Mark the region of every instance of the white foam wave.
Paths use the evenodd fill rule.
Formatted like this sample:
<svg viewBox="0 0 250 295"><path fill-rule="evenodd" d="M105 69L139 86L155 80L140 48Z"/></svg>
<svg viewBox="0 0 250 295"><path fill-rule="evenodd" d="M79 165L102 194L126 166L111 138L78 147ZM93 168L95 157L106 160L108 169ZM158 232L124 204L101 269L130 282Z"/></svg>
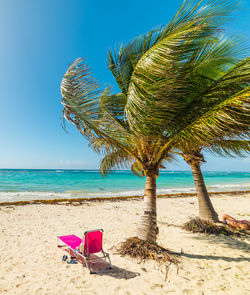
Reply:
<svg viewBox="0 0 250 295"><path fill-rule="evenodd" d="M70 197L69 195L64 193L46 192L0 192L0 202L4 202L27 201L38 200L43 199L41 200L50 199L68 198Z"/></svg>
<svg viewBox="0 0 250 295"><path fill-rule="evenodd" d="M243 190L250 189L250 184L216 184L214 185L207 185L208 189L213 189L213 188L221 190L222 189L226 189L227 192L229 188L230 189L239 189Z"/></svg>
<svg viewBox="0 0 250 295"><path fill-rule="evenodd" d="M128 191L109 191L105 192L103 191L99 192L79 191L70 191L62 193L50 192L0 192L0 202L30 201L35 200L40 200L59 199L66 198L64 199L81 198L100 198L128 196L143 196L145 190L132 190ZM156 194L169 194L194 192L196 190L193 188L171 188L169 189L158 189Z"/></svg>
<svg viewBox="0 0 250 295"><path fill-rule="evenodd" d="M109 197L132 196L143 196L145 190L141 189L142 190L118 191L105 191L107 192L102 191L98 192L80 191L70 191L61 193L57 192L0 192L0 202L28 201L37 200L63 199L80 198L94 198ZM250 183L248 184L223 184L207 185L208 191L233 191L250 190ZM195 193L195 187L179 187L181 188L174 187L176 188L157 189L157 194L167 194L190 193Z"/></svg>

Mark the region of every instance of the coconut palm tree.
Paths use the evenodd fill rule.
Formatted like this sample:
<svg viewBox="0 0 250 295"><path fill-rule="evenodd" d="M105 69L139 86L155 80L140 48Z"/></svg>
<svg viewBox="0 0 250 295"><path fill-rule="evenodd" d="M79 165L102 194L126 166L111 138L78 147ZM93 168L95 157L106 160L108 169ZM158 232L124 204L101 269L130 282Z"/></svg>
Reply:
<svg viewBox="0 0 250 295"><path fill-rule="evenodd" d="M175 117L169 119L170 115L166 107L169 101L163 101L151 102L144 99L137 102L133 99L133 111L128 111L130 116L137 123L143 125L145 122L142 117L135 118L135 111L140 109L145 114L147 114L148 120L152 120L152 130L163 126L165 121L167 125L166 130L169 130L169 125L175 120L181 119L178 133L178 128L170 135L163 148L170 147L173 149L179 145L180 150L184 150L184 158L190 164L193 174L196 186L198 198L200 217L218 222L218 218L207 192L200 168L200 164L203 160L200 150L205 142L212 144L213 140L225 137L229 133L241 134L242 137L249 137L249 97L250 89L248 85L250 80L249 63L250 59L248 58L233 66L221 76L213 81L209 86L204 87L202 92L192 92L192 97L183 109L176 112ZM145 82L143 91L146 92L147 84ZM182 128L183 122L184 120L187 127ZM237 109L241 104L241 112ZM187 94L184 98L191 98ZM188 79L184 82L188 85ZM142 92L138 97L142 98ZM187 88L187 93L191 90ZM197 84L193 82L194 87ZM164 121L164 111L165 113L165 119ZM249 144L247 147L249 151Z"/></svg>
<svg viewBox="0 0 250 295"><path fill-rule="evenodd" d="M205 39L202 45L193 52L193 55L189 62L196 63L196 66L192 66L192 70L189 83L185 90L184 98L191 102L195 96L199 99L204 99L200 95L225 74L226 70L233 66L237 66L240 60L237 56L244 54L244 43L242 38L236 37L225 38L222 34L216 34L211 38ZM173 152L182 155L191 168L195 182L198 200L199 212L200 217L214 222L218 222L218 215L213 206L208 194L200 167L200 164L205 161L203 156L200 151L205 148L214 152L218 151L219 155L224 148L226 149L224 155L229 156L239 155L244 157L244 151L249 151L249 142L243 139L239 140L225 138L225 132L222 132L220 140L217 134L210 134L210 139L200 140L195 142L181 139L177 146L181 152L175 151ZM139 37L126 46L121 46L118 53L109 52L109 66L121 87L126 94L126 85L128 85L136 65L145 52L145 48L150 49L153 45L148 40L152 41L152 36L156 35L156 31L151 31L148 35ZM248 82L239 78L234 80L234 88L233 93L236 93L245 88ZM244 131L248 131L249 125L239 127L238 131L234 129L233 136L244 137ZM232 132L231 127L228 134ZM208 104L210 97L208 96ZM150 106L152 108L152 101Z"/></svg>
<svg viewBox="0 0 250 295"><path fill-rule="evenodd" d="M206 162L202 153L205 150L224 157L243 157L250 152L250 141L242 139L229 139L219 138L221 139L216 139L209 143L207 143L202 146L194 146L188 149L182 146L180 149L183 153L179 153L190 166L191 168L195 184L198 200L199 215L201 219L209 220L213 222L219 222L218 215L214 208L208 193L203 176L201 169L201 164Z"/></svg>
<svg viewBox="0 0 250 295"><path fill-rule="evenodd" d="M179 145L179 148L184 159L190 166L192 171L197 193L198 200L199 214L201 218L216 222L218 221L218 215L213 206L208 194L200 167L205 161L201 151L206 149L222 156L245 156L250 150L249 140L248 142L245 138L245 134L249 131L249 125L247 124L243 127L240 123L239 130L236 125L232 133L230 125L227 132L225 127L220 138L216 134L212 134L208 140L201 140L190 144L182 140ZM202 59L201 66L198 71L193 74L191 88L187 93L187 97L191 96L190 101L194 95L198 95L202 93L225 75L226 70L230 68L230 64L236 67L239 62L237 56L244 50L238 46L242 43L242 39L228 38L218 36L218 40L208 40L201 49L196 51L195 55ZM232 89L231 90L231 95L245 89L249 80L249 73L245 76L246 80L236 79Z"/></svg>
<svg viewBox="0 0 250 295"><path fill-rule="evenodd" d="M249 97L246 89L239 91L229 98L225 93L229 91L236 79L235 75L236 69L231 69L232 73L212 87L206 89L203 100L196 96L190 100L184 96L191 82L189 74L195 71L199 64L192 61L194 54L204 43L204 38L213 38L215 32L235 6L234 1L224 0L219 3L215 1L210 1L204 6L204 1L191 1L185 2L175 16L167 26L150 32L140 43L133 42L127 47L122 48L115 57L109 56L110 63L109 67L115 77L121 92L113 95L110 88L103 89L91 75L90 70L83 59L76 60L69 68L65 74L61 84L61 88L64 117L74 124L83 136L87 138L91 147L96 151L106 154L101 163L101 172L105 175L110 169L127 165L131 165L131 170L138 175L146 176L143 211L138 228L138 237L143 240L155 242L158 230L157 226L156 205L156 179L159 173L159 168L171 158L171 153L181 140L188 140L193 143L211 137L212 130L219 136L229 128L233 131L239 123L245 129L249 122L246 114L249 110ZM237 64L237 70L241 72L241 80L246 81L246 61L241 64ZM206 95L212 97L211 101L207 103ZM228 123L224 131L223 126L224 122ZM137 52L142 52L140 58ZM193 111L197 112L192 116Z"/></svg>

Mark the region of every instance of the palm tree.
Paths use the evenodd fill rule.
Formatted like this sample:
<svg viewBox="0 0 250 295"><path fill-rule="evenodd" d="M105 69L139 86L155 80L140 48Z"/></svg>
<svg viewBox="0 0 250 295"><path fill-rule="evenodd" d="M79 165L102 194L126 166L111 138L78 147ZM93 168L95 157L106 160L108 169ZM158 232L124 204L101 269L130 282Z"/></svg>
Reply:
<svg viewBox="0 0 250 295"><path fill-rule="evenodd" d="M201 164L206 162L202 153L201 154L202 150L207 150L208 152L212 152L218 155L226 157L233 157L237 156L241 157L245 156L247 152L250 153L250 141L245 140L243 139L239 140L235 139L225 139L221 138L208 143L204 146L194 147L190 148L189 150L181 147L182 153L179 153L190 166L192 171L197 193L198 201L199 214L200 218L214 222L219 222L218 215L214 208L208 193L203 176L201 169Z"/></svg>
<svg viewBox="0 0 250 295"><path fill-rule="evenodd" d="M215 222L219 222L218 215L213 206L206 187L201 169L200 167L202 162L204 163L205 161L203 156L200 151L201 150L196 149L198 150L192 150L191 153L187 153L183 154L183 157L186 162L190 165L192 172L195 184L198 199L198 203L199 213L200 218L208 220Z"/></svg>
<svg viewBox="0 0 250 295"><path fill-rule="evenodd" d="M238 56L244 52L243 39L236 37L226 38L220 34L215 34L212 39L204 40L203 44L193 52L193 56L190 58L190 62L197 64L191 68L190 79L189 83L185 90L184 98L191 103L195 95L202 101L202 95L210 87L225 75L226 70L233 66L237 69L239 61ZM174 153L180 154L190 166L193 174L198 198L199 216L205 219L216 222L218 221L218 215L215 210L209 197L201 170L200 164L205 161L203 156L200 151L205 148L214 152L218 151L219 155L222 155L221 151L225 148L225 156L232 156L236 155L241 156L250 149L249 143L245 140L235 140L234 137L238 134L239 137L244 137L244 132L248 131L249 125L241 125L236 127L240 130L233 130L233 138L229 139L225 139L225 130L220 134L221 138L217 138L219 134L210 133L210 138L196 140L195 142L189 139L182 138L177 145L180 152L174 151ZM156 31L152 31L147 35L136 39L125 47L121 46L119 53L112 56L111 51L109 54L109 66L113 73L119 85L126 91L126 87L131 78L134 68L147 49L151 48L156 43L149 44ZM244 79L236 76L232 82L233 88L230 95L237 93L245 88L248 82L249 72L247 72ZM231 126L227 132L232 133ZM208 104L210 99L207 94ZM152 107L152 102L150 102L150 107Z"/></svg>
<svg viewBox="0 0 250 295"><path fill-rule="evenodd" d="M208 5L203 6L204 2L191 1L185 2L170 23L165 27L152 31L139 42L136 41L121 49L115 57L109 56L109 67L114 75L122 93L112 94L109 87L102 91L101 87L91 75L90 70L83 59L76 60L69 68L65 74L61 84L61 88L64 117L74 124L78 129L89 141L90 145L94 150L105 154L101 164L101 172L105 175L109 170L126 165L131 165L131 170L138 175L146 176L143 212L138 228L138 237L143 240L155 242L158 230L157 226L156 201L156 179L159 173L159 168L171 158L171 153L183 139L194 143L210 136L213 128L218 136L227 131L229 127L233 130L237 124L241 123L244 130L248 124L246 112L249 108L249 98L246 89L236 93L228 98L224 92L229 90L236 78L228 75L226 81L222 80L212 87L206 89L206 93L202 97L209 95L214 97L209 104L198 97L193 97L192 101L184 96L190 83L190 73L194 72L200 63L193 63L194 52L204 44L204 38L212 38L216 30L225 20L234 7L234 1L224 0L219 3L215 1L209 1ZM246 62L239 65L237 69L242 72L241 81L246 80ZM226 130L218 122L218 118L227 124ZM198 110L193 118L192 114L193 110ZM141 57L136 53L142 52ZM219 97L214 94L219 93Z"/></svg>
<svg viewBox="0 0 250 295"><path fill-rule="evenodd" d="M197 193L198 200L199 214L200 218L206 219L214 222L218 222L218 215L215 210L209 197L201 170L201 163L205 162L204 157L201 153L202 149L206 149L222 156L232 157L236 155L241 157L250 151L249 141L245 140L244 137L245 132L249 131L249 125L244 126L246 127L238 126L240 130L234 129L232 133L230 125L225 139L225 126L220 138L215 134L210 134L209 140L202 140L190 144L182 140L179 145L179 148L184 159L190 166L192 171ZM238 60L237 57L243 50L238 46L242 44L242 39L219 37L215 40L208 40L200 50L195 51L195 55L202 59L201 65L199 66L197 71L193 74L191 88L187 93L187 97L191 96L190 101L194 95L206 93L207 88L210 87L225 75L226 69L230 69L230 65L237 67ZM242 90L247 86L247 80L235 79L231 95L237 93ZM234 138L238 136L238 140Z"/></svg>
<svg viewBox="0 0 250 295"><path fill-rule="evenodd" d="M172 146L172 149L177 147L184 152L184 158L191 167L196 187L198 199L200 217L214 221L218 221L218 216L213 207L207 191L200 167L200 163L204 160L200 151L205 142L205 146L213 144L213 140L221 138L217 143L223 144L222 138L228 134L233 133L242 137L249 137L249 86L250 76L249 57L233 66L219 77L211 82L210 85L203 85L203 91L196 93L192 91L192 97L183 109L179 111L175 117L169 120L169 112L166 107L168 100L166 103L162 101L155 103L145 101L133 102L134 106L141 109L149 118L151 117L156 129L164 125L164 111L167 124L169 124L176 120L184 118L187 125L182 127L169 137L169 141L165 143L165 147ZM242 145L244 149L249 151L249 144L243 141ZM143 118L138 118L140 124L143 124ZM241 105L241 111L237 108ZM187 93L191 90L187 88ZM180 126L184 123L180 121ZM237 148L232 145L231 148ZM195 82L190 88L192 89ZM147 86L145 84L144 91ZM185 98L189 98L188 94ZM135 111L132 117L134 118ZM235 144L239 143L234 141Z"/></svg>

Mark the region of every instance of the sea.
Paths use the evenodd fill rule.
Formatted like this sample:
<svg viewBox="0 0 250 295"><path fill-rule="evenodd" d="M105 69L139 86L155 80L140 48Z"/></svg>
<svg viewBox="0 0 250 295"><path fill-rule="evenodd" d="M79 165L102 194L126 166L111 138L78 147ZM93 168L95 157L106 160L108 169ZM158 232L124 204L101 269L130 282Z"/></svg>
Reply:
<svg viewBox="0 0 250 295"><path fill-rule="evenodd" d="M56 169L52 170L25 169L0 169L0 202L23 201L64 198L95 198L108 197L131 196L138 196L143 195L145 182L145 178L141 178L134 175L131 171L125 170L121 170L113 171L110 175L103 177L98 170L70 170ZM250 190L250 172L228 172L204 171L203 175L209 192L216 192ZM195 187L191 171L170 171L162 170L157 180L157 194L166 194L191 193L195 192Z"/></svg>

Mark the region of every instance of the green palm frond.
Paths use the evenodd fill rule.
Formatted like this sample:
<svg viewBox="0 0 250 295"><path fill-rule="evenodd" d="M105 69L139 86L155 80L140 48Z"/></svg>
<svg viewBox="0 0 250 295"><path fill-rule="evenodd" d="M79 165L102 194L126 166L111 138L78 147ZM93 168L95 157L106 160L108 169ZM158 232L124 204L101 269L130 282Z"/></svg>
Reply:
<svg viewBox="0 0 250 295"><path fill-rule="evenodd" d="M218 104L205 113L185 128L179 133L176 134L172 139L180 142L185 141L189 143L189 145L200 145L206 142L212 142L214 138L226 136L229 133L235 132L236 134L241 132L242 133L249 137L250 125L250 103L249 98L250 92L250 87L248 87L235 95L235 96L229 98Z"/></svg>
<svg viewBox="0 0 250 295"><path fill-rule="evenodd" d="M108 66L114 76L119 87L124 95L127 95L127 93L130 81L134 68L141 57L154 43L154 42L161 31L161 28L152 29L149 33L140 36L126 45L121 44L118 48L118 50L114 50L114 52L110 51L108 53Z"/></svg>
<svg viewBox="0 0 250 295"><path fill-rule="evenodd" d="M172 149L171 152L172 153L167 153L166 155L162 157L160 168L163 169L165 169L168 165L170 163L174 161L176 161L175 155L176 155Z"/></svg>
<svg viewBox="0 0 250 295"><path fill-rule="evenodd" d="M90 138L89 141L89 147L90 147L96 152L100 154L105 154L113 152L116 148L113 143L108 142L105 138L101 137L95 137L91 140Z"/></svg>
<svg viewBox="0 0 250 295"><path fill-rule="evenodd" d="M136 175L137 176L141 177L145 176L143 168L136 160L131 166L131 169L132 173Z"/></svg>
<svg viewBox="0 0 250 295"><path fill-rule="evenodd" d="M107 154L102 160L100 166L100 171L102 175L107 175L109 171L110 171L113 169L121 169L128 168L134 160L130 155L123 150L117 150L117 151Z"/></svg>
<svg viewBox="0 0 250 295"><path fill-rule="evenodd" d="M144 127L145 124L149 129L158 128L170 121L175 122L179 125L179 116L188 115L193 118L193 114L198 115L204 111L201 104L203 99L205 107L209 107L219 100L226 95L232 95L244 88L249 82L249 57L230 68L220 79L222 68L228 67L237 61L235 56L237 47L237 42L226 40L219 40L208 43L195 53L199 56L194 60L194 55L187 61L185 65L180 67L175 61L168 60L173 69L172 74L170 69L165 68L165 78L160 77L164 75L158 72L157 66L144 60L145 54L138 64L136 70L142 60L142 71L138 71L135 79L136 83L131 79L131 95L128 96L128 103L126 107L128 111L128 118L133 127L140 124ZM150 71L154 73L154 77L149 75L145 78L146 69L150 70L149 65L156 69ZM149 58L154 57L154 51L151 56L151 50L158 48L160 44L148 51ZM150 77L155 82L150 81ZM189 105L185 103L191 101ZM209 73L210 77L205 73ZM161 61L164 62L164 57ZM145 117L147 121L146 125Z"/></svg>
<svg viewBox="0 0 250 295"><path fill-rule="evenodd" d="M89 141L91 146L95 147L95 142L106 142L107 146L114 146L124 150L129 154L133 156L133 134L131 133L119 123L119 117L112 116L107 110L110 109L111 104L109 99L105 109L104 99L105 93L97 83L91 76L90 70L83 59L78 59L69 67L62 80L61 85L62 103L64 107L63 111L64 117L75 125L84 137L85 136ZM100 99L102 103L100 105Z"/></svg>
<svg viewBox="0 0 250 295"><path fill-rule="evenodd" d="M185 111L189 115L191 123L190 127L194 125L196 129L204 123L204 131L209 132L203 135L206 137L210 135L213 136L220 135L220 132L235 131L243 131L243 129L249 132L250 123L249 114L250 108L250 87L248 86L250 82L250 59L249 57L227 71L219 80L214 82L190 104L186 107Z"/></svg>
<svg viewBox="0 0 250 295"><path fill-rule="evenodd" d="M232 19L232 14L239 6L240 2L237 0L184 0L181 6L175 15L169 23L164 29L159 36L158 41L162 40L167 35L171 32L175 31L175 29L188 22L192 22L196 25L201 22L206 25L203 32L203 38L207 37L211 37L212 34L220 28L222 28L228 21Z"/></svg>
<svg viewBox="0 0 250 295"><path fill-rule="evenodd" d="M126 45L121 44L115 52L109 51L108 54L108 66L115 78L118 85L123 93L127 95L132 74L136 65L140 59L150 48L170 35L176 34L189 23L190 29L192 25L194 30L197 30L197 26L201 26L199 32L199 42L206 37L210 38L218 27L224 24L224 22L231 18L231 14L238 6L238 1L234 0L223 0L219 1L213 0L204 0L200 1L194 0L189 0L187 1L183 1L182 5L168 25L159 27L152 30L146 34L140 36Z"/></svg>
<svg viewBox="0 0 250 295"><path fill-rule="evenodd" d="M241 36L228 36L226 37L222 34L217 34L213 36L215 37L205 40L199 49L193 52L193 54L187 63L188 68L192 67L193 71L192 70L191 74L195 74L203 78L207 77L213 81L217 79L231 66L236 64L240 61L238 56L244 54L246 50L246 46L244 40Z"/></svg>
<svg viewBox="0 0 250 295"><path fill-rule="evenodd" d="M150 118L150 112L153 118L154 118L153 114L159 109L163 109L164 116L166 115L171 117L178 107L179 103L179 97L182 96L185 90L186 86L182 79L179 79L183 60L187 59L190 52L188 48L193 50L194 44L190 43L197 38L197 30L192 28L192 24L187 24L180 29L180 30L160 41L146 52L137 64L132 75L128 91L128 99L126 109L129 122L132 128L138 129L139 127L141 132L145 130L145 117L150 128L155 121ZM157 113L158 117L157 118L160 122L161 118L160 113ZM149 107L151 109L149 114L148 112Z"/></svg>
<svg viewBox="0 0 250 295"><path fill-rule="evenodd" d="M204 150L217 155L224 157L243 157L250 153L250 142L249 140L245 140L227 139L225 140L222 139L218 140L214 140L212 144L208 145Z"/></svg>
<svg viewBox="0 0 250 295"><path fill-rule="evenodd" d="M165 142L162 146L159 155L172 144L176 144L179 140L183 145L185 140L190 145L198 145L219 136L224 136L229 132L243 132L247 135L249 132L250 122L249 118L250 110L250 94L248 85L250 81L250 69L249 65L250 59L247 58L231 68L219 79L210 84L196 97L189 104L184 104L184 109L176 113L176 118L169 121L169 116L167 112L165 115L166 121L170 124L165 126L158 118L158 112L164 114L164 108L159 108L157 112L152 112L152 117L159 126L158 128L162 128L171 134L170 139ZM147 108L148 113L152 111L151 104ZM151 130L157 131L154 125L150 125Z"/></svg>
<svg viewBox="0 0 250 295"><path fill-rule="evenodd" d="M86 64L84 63L84 59L77 59L68 69L63 78L61 83L61 87L62 103L64 107L63 112L63 116L68 120L76 125L81 129L81 133L88 138L95 137L95 129L98 133L98 129L92 127L98 115L99 111L99 105L98 98L101 93L100 87L101 86L97 84L96 80L91 77L90 70ZM80 117L86 117L86 119L82 121Z"/></svg>
<svg viewBox="0 0 250 295"><path fill-rule="evenodd" d="M99 116L99 119L103 119L105 120L107 116L117 124L118 128L120 127L123 131L124 132L130 132L128 126L124 110L127 101L127 97L122 93L112 94L111 95L110 88L106 88L102 94L100 98L100 107L103 111L102 115Z"/></svg>
<svg viewBox="0 0 250 295"><path fill-rule="evenodd" d="M127 98L123 93L111 94L110 89L111 88L106 88L102 94L100 98L100 106L101 108L105 108L115 117L120 119L124 121L126 120L124 112L125 106L127 102Z"/></svg>

